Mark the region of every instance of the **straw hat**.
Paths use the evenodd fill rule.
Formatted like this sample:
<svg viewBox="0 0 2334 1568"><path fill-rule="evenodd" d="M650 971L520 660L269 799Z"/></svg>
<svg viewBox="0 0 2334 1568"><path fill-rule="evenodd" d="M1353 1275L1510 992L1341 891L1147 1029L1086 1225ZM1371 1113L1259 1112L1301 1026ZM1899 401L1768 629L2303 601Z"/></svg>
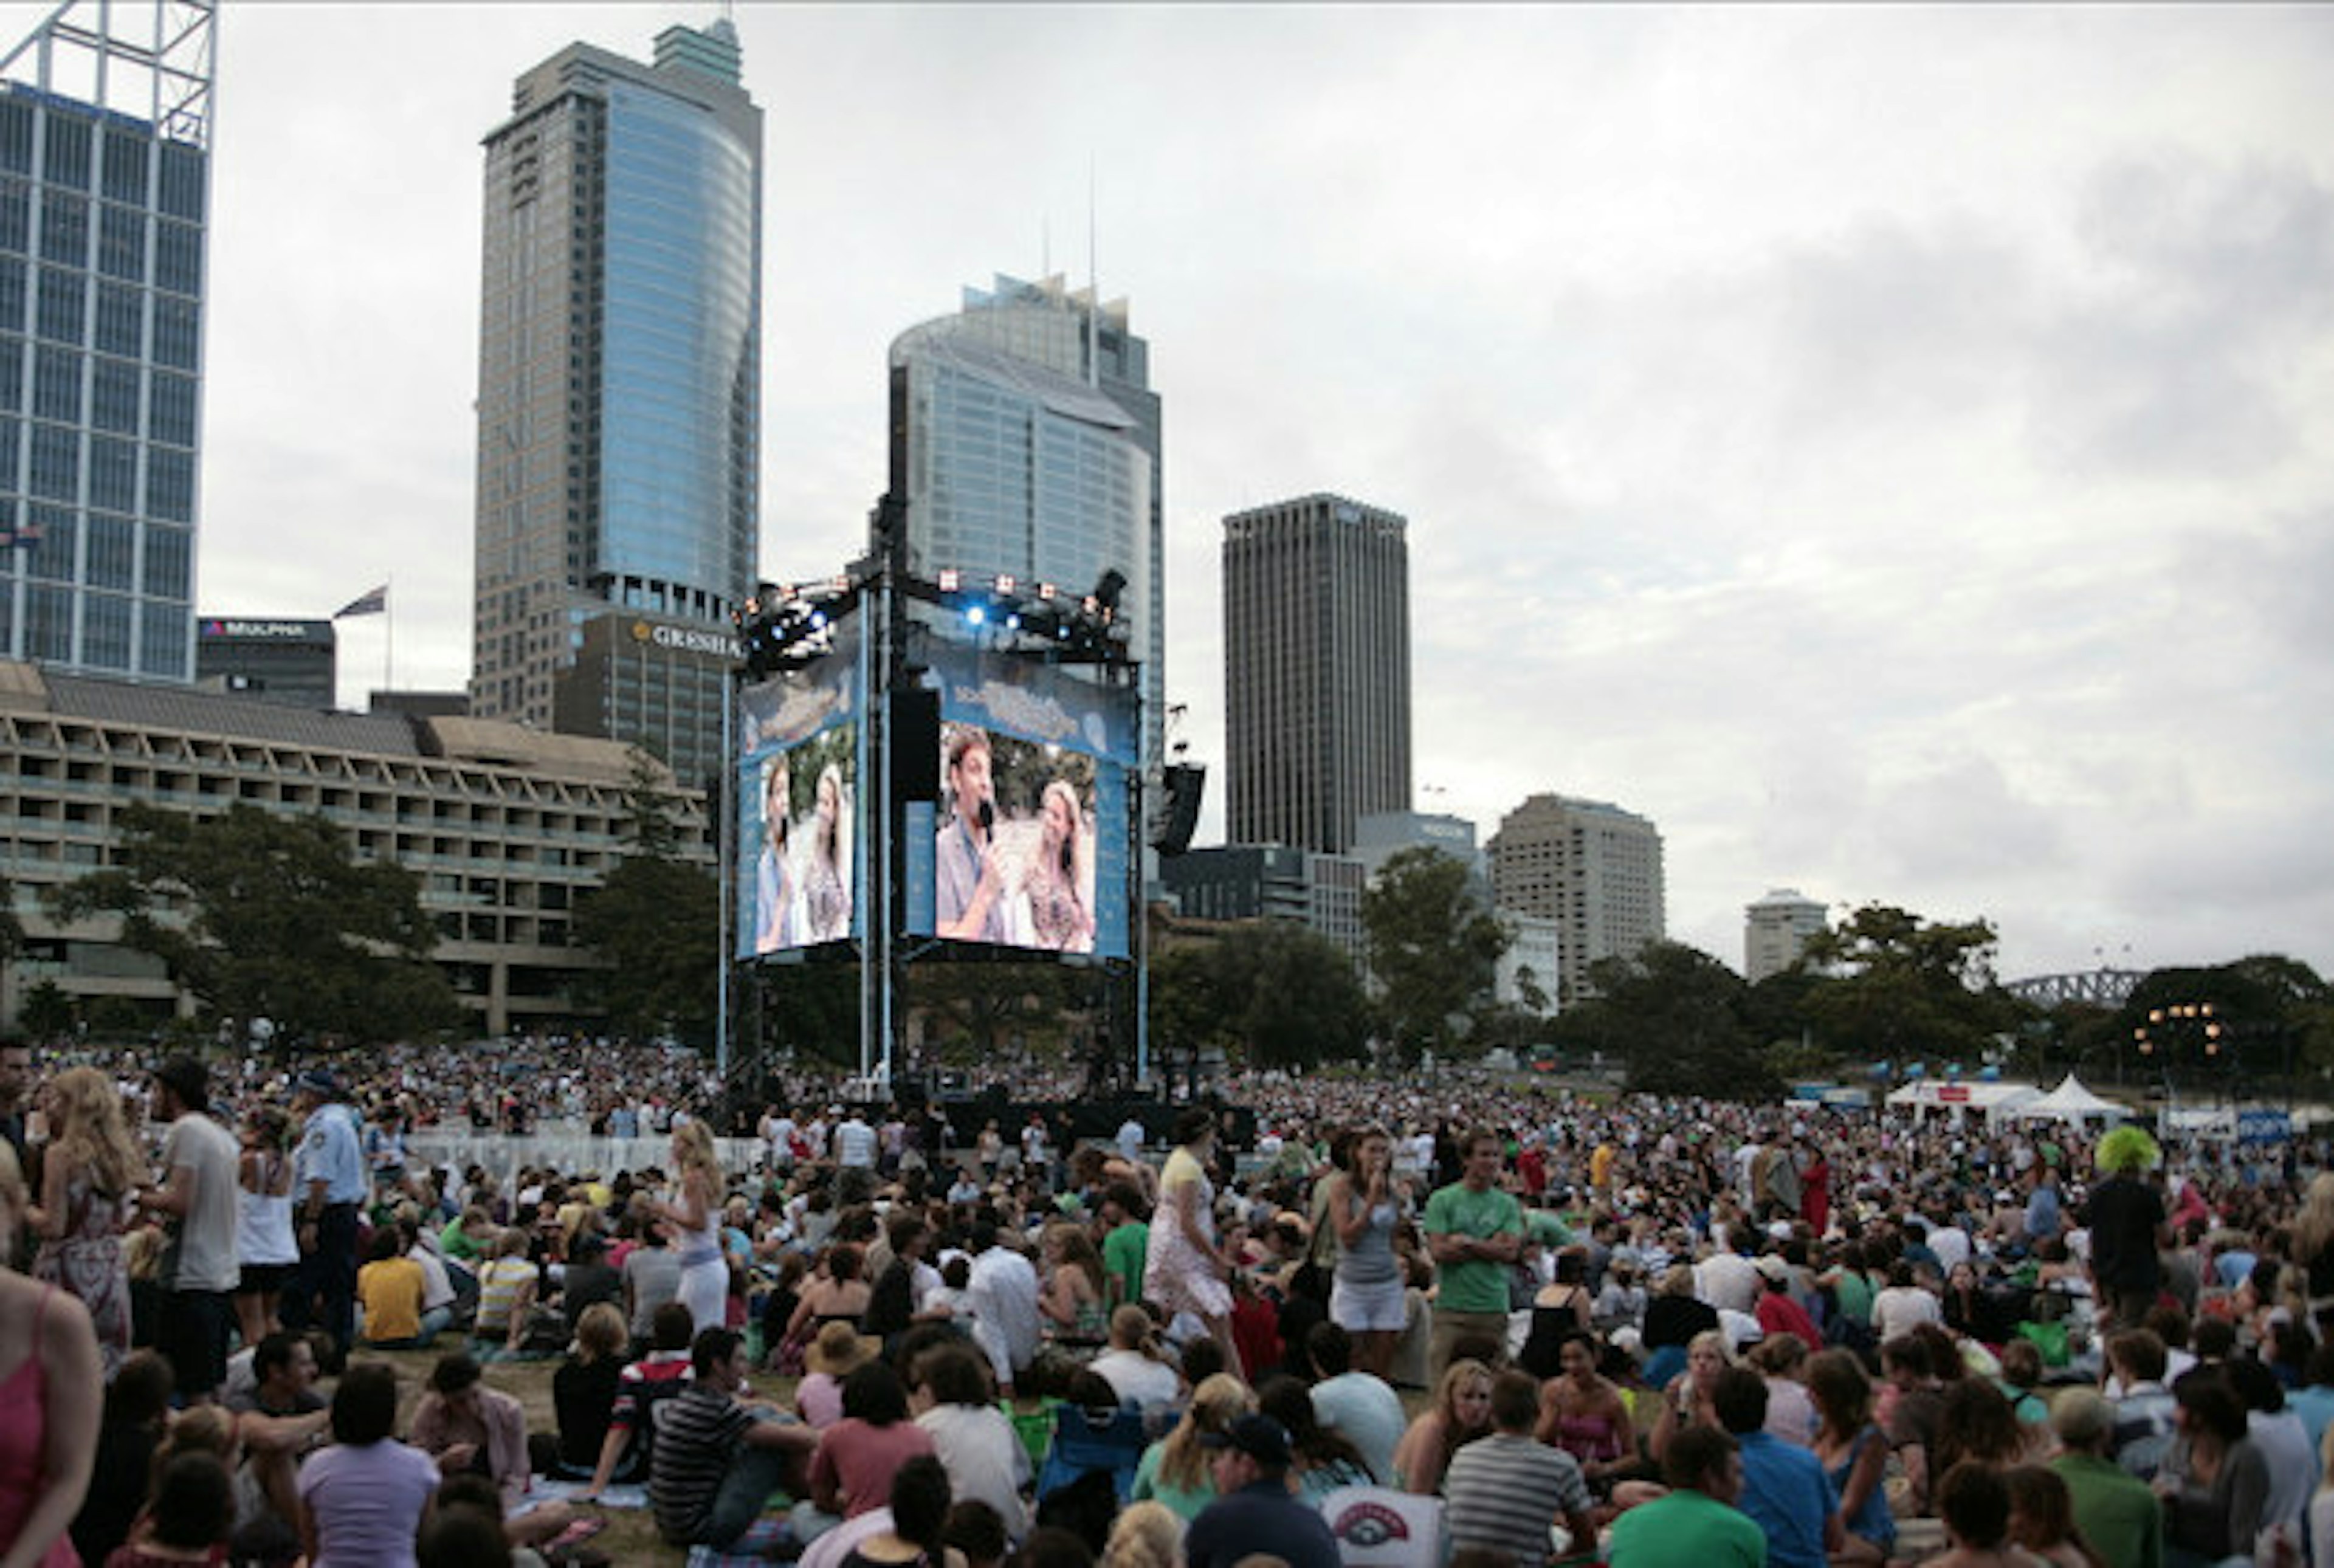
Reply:
<svg viewBox="0 0 2334 1568"><path fill-rule="evenodd" d="M805 1354L805 1364L808 1371L825 1374L839 1380L877 1356L882 1349L879 1341L859 1334L849 1322L840 1320L825 1323Z"/></svg>

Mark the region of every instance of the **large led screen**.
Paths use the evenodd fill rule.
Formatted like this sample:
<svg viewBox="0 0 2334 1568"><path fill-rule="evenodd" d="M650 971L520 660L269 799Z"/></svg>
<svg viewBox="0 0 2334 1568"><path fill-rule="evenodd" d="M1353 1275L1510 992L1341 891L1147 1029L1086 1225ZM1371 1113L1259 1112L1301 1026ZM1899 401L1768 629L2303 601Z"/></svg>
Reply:
<svg viewBox="0 0 2334 1568"><path fill-rule="evenodd" d="M838 630L833 652L808 667L745 689L739 697L736 783L738 811L737 954L745 958L854 938L862 933L863 880L856 827L863 762L857 697L860 673L855 635Z"/></svg>
<svg viewBox="0 0 2334 1568"><path fill-rule="evenodd" d="M905 817L908 929L949 939L1039 950L1122 957L1127 955L1127 773L1137 758L1133 690L1101 686L1031 661L969 649L936 649L931 667L941 680L939 802L911 804Z"/></svg>

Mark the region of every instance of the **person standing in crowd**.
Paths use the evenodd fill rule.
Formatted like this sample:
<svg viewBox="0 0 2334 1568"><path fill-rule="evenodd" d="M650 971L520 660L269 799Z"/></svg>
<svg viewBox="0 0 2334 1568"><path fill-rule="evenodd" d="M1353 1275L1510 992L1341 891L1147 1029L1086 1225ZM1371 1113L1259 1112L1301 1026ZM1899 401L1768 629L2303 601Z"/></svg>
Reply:
<svg viewBox="0 0 2334 1568"><path fill-rule="evenodd" d="M2156 1140L2136 1126L2124 1126L2101 1139L2095 1159L2107 1178L2092 1187L2082 1217L2090 1232L2090 1259L2095 1300L2108 1308L2114 1328L2138 1328L2153 1305L2162 1276L2158 1251L2171 1245L2172 1235L2160 1194L2143 1174L2161 1158Z"/></svg>
<svg viewBox="0 0 2334 1568"><path fill-rule="evenodd" d="M1383 1380L1391 1366L1395 1343L1407 1319L1403 1271L1393 1248L1393 1236L1402 1213L1392 1186L1392 1144L1384 1130L1371 1126L1358 1130L1343 1145L1341 1167L1328 1178L1324 1210L1337 1244L1329 1303L1329 1318L1352 1336L1355 1359L1363 1371Z"/></svg>
<svg viewBox="0 0 2334 1568"><path fill-rule="evenodd" d="M673 1196L658 1205L658 1213L677 1239L678 1298L690 1309L696 1330L725 1326L729 1273L720 1239L722 1180L710 1129L706 1122L694 1119L672 1130L670 1147L675 1166Z"/></svg>
<svg viewBox="0 0 2334 1568"><path fill-rule="evenodd" d="M156 1327L157 1346L171 1362L178 1393L188 1403L207 1402L225 1378L231 1300L240 1270L236 1261L237 1163L235 1139L208 1117L208 1072L188 1055L173 1055L154 1071L153 1115L170 1128L162 1146L162 1181L141 1199L142 1211L162 1218L168 1236L159 1270L162 1292Z"/></svg>
<svg viewBox="0 0 2334 1568"><path fill-rule="evenodd" d="M1177 1313L1190 1312L1222 1350L1228 1370L1238 1375L1241 1362L1231 1332L1231 1293L1228 1283L1236 1263L1217 1243L1214 1229L1215 1188L1206 1171L1218 1139L1215 1120L1206 1110L1194 1108L1180 1113L1173 1127L1174 1148L1161 1176L1161 1199L1148 1236L1143 1299L1159 1304L1171 1323Z"/></svg>
<svg viewBox="0 0 2334 1568"><path fill-rule="evenodd" d="M1027 1257L998 1242L998 1227L992 1218L984 1217L974 1220L967 1246L973 1257L965 1302L973 1317L973 1340L989 1359L1001 1395L1008 1400L1015 1395L1017 1378L1034 1360L1042 1331L1037 1274Z"/></svg>
<svg viewBox="0 0 2334 1568"><path fill-rule="evenodd" d="M1105 1303L1113 1308L1142 1303L1149 1239L1148 1207L1138 1187L1131 1180L1114 1179L1104 1188L1098 1213L1104 1231L1099 1250L1105 1277Z"/></svg>
<svg viewBox="0 0 2334 1568"><path fill-rule="evenodd" d="M252 1346L281 1326L278 1316L283 1292L297 1270L299 1252L294 1219L293 1166L284 1149L285 1122L281 1111L266 1106L247 1112L241 1122L238 1169L237 1281L233 1298L242 1342Z"/></svg>
<svg viewBox="0 0 2334 1568"><path fill-rule="evenodd" d="M1496 1186L1502 1160L1499 1138L1488 1127L1470 1129L1461 1141L1461 1179L1433 1192L1426 1206L1423 1227L1437 1271L1430 1375L1439 1379L1453 1359L1455 1348L1463 1337L1483 1337L1505 1345L1509 1307L1508 1271L1520 1254L1524 1232L1523 1215L1516 1198Z"/></svg>
<svg viewBox="0 0 2334 1568"><path fill-rule="evenodd" d="M142 1159L123 1122L121 1093L104 1074L85 1065L63 1072L49 1086L45 1094L50 1136L43 1159L41 1203L29 1216L40 1243L33 1271L35 1277L71 1292L85 1304L97 1334L104 1378L110 1382L130 1350L131 1310L121 1236L134 1209L134 1195L142 1177Z"/></svg>
<svg viewBox="0 0 2334 1568"><path fill-rule="evenodd" d="M101 1414L100 1354L87 1312L75 1296L0 1266L0 1561L47 1568L65 1568L78 1560L67 1534L89 1489ZM0 1140L0 1260L12 1255L28 1198L14 1149Z"/></svg>
<svg viewBox="0 0 2334 1568"><path fill-rule="evenodd" d="M32 1079L32 1051L30 1045L22 1040L0 1041L0 1140L6 1141L22 1169L28 1152L22 1102Z"/></svg>
<svg viewBox="0 0 2334 1568"><path fill-rule="evenodd" d="M323 1370L336 1374L353 1342L360 1210L370 1190L360 1135L335 1074L321 1067L302 1073L296 1082L293 1111L304 1120L294 1168L298 1204L296 1230L302 1259L283 1313L286 1327L321 1326L331 1338L333 1349Z"/></svg>

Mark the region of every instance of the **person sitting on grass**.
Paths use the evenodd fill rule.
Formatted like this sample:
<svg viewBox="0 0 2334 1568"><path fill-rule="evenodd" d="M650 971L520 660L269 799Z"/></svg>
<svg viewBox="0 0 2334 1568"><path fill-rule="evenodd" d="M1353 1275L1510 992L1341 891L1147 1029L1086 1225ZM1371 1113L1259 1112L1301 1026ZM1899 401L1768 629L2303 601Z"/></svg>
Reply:
<svg viewBox="0 0 2334 1568"><path fill-rule="evenodd" d="M479 1365L468 1354L457 1352L440 1357L431 1374L429 1389L413 1414L410 1440L415 1448L436 1459L443 1475L481 1474L497 1485L505 1514L523 1502L533 1487L524 1410L516 1398L483 1385ZM564 1502L536 1505L514 1522L509 1532L517 1544L531 1545L555 1538L578 1516Z"/></svg>
<svg viewBox="0 0 2334 1568"><path fill-rule="evenodd" d="M693 1318L687 1307L675 1299L656 1308L649 1353L622 1369L607 1429L589 1485L578 1500L593 1501L612 1482L644 1482L650 1473L657 1429L656 1409L685 1389L690 1370Z"/></svg>
<svg viewBox="0 0 2334 1568"><path fill-rule="evenodd" d="M692 1380L662 1410L649 1477L650 1499L660 1534L667 1543L680 1546L705 1545L738 1556L790 1551L794 1544L785 1530L756 1527L767 1496L779 1486L798 1490L804 1461L819 1442L813 1429L766 1408L748 1408L738 1400L748 1368L741 1337L727 1328L709 1328L698 1332L691 1350Z"/></svg>

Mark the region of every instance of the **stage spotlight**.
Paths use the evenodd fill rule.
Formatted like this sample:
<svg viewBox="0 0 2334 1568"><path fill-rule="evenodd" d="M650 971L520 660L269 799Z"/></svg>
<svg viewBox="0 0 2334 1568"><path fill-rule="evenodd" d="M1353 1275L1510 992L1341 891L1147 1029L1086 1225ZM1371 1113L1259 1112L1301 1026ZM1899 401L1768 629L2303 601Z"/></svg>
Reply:
<svg viewBox="0 0 2334 1568"><path fill-rule="evenodd" d="M976 628L983 625L987 619L985 606L976 604L967 608L964 613L964 618L969 624Z"/></svg>
<svg viewBox="0 0 2334 1568"><path fill-rule="evenodd" d="M961 574L959 570L952 568L940 570L937 580L940 591L945 593L954 592L960 590L961 583Z"/></svg>
<svg viewBox="0 0 2334 1568"><path fill-rule="evenodd" d="M1091 599L1104 611L1115 611L1128 580L1115 568L1106 570L1094 589Z"/></svg>

